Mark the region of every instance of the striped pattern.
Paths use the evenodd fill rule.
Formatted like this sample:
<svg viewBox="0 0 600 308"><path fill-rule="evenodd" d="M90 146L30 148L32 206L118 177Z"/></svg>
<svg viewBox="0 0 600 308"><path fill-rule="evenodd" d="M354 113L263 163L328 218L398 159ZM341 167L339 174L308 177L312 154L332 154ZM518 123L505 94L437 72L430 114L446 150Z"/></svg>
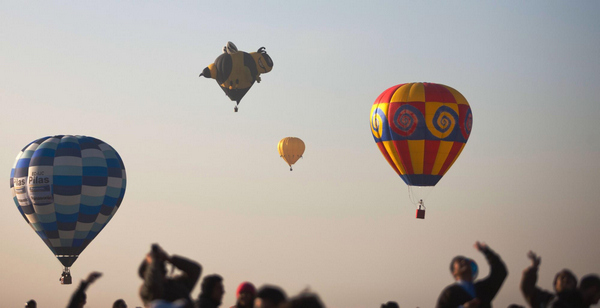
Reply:
<svg viewBox="0 0 600 308"><path fill-rule="evenodd" d="M394 86L383 92L375 101L371 110L371 130L376 143L387 161L408 186L434 186L448 170L460 154L468 139L472 128L472 115L470 107L467 101L459 92L452 88L444 85L431 83L408 83Z"/></svg>
<svg viewBox="0 0 600 308"><path fill-rule="evenodd" d="M10 185L14 201L24 218L52 251L65 267L71 266L78 256L106 225L118 210L124 195L126 186L126 175L123 163L117 152L109 145L93 137L60 135L41 138L29 144L18 154L11 172Z"/></svg>

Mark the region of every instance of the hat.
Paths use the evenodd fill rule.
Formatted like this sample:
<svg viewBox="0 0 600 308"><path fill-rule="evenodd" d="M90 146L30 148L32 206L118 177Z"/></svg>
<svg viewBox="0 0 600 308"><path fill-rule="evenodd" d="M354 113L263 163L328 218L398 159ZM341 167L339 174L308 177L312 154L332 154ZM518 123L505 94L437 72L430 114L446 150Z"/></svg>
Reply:
<svg viewBox="0 0 600 308"><path fill-rule="evenodd" d="M473 281L474 280L477 278L478 274L478 267L477 263L474 261L475 260L469 259L471 267L472 277Z"/></svg>
<svg viewBox="0 0 600 308"><path fill-rule="evenodd" d="M248 292L252 293L253 296L256 296L256 289L255 287L252 283L248 282L242 282L238 287L236 293L236 297L239 297L240 293L244 292Z"/></svg>

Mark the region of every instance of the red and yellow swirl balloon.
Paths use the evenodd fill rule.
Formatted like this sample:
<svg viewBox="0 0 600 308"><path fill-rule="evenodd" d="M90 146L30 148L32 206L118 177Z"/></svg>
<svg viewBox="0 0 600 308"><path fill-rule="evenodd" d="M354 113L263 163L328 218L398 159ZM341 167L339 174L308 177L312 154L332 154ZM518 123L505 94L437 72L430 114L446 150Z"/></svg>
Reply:
<svg viewBox="0 0 600 308"><path fill-rule="evenodd" d="M450 168L460 154L468 139L472 128L472 113L469 104L462 94L448 86L432 83L407 83L394 86L384 91L375 101L371 110L371 130L378 147L390 165L404 181L408 186L434 186Z"/></svg>

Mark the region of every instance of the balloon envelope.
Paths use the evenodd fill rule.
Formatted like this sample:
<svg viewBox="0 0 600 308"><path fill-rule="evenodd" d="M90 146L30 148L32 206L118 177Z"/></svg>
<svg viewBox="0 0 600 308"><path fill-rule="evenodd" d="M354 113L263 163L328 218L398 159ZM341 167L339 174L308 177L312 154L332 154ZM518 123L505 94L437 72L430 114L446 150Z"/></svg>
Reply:
<svg viewBox="0 0 600 308"><path fill-rule="evenodd" d="M211 78L215 79L221 88L230 99L238 104L250 89L255 82L260 82L260 75L271 71L273 66L273 62L263 46L255 52L246 53L248 52L238 51L233 43L229 42L224 48L224 53L218 56L214 62L206 67L200 75L206 78Z"/></svg>
<svg viewBox="0 0 600 308"><path fill-rule="evenodd" d="M376 143L381 152L390 165L408 186L433 186L437 183L453 164L463 149L470 135L472 126L472 112L467 100L459 92L452 88L444 85L431 83L408 83L394 86L383 92L375 101L371 110L371 130Z"/></svg>
<svg viewBox="0 0 600 308"><path fill-rule="evenodd" d="M125 192L126 184L125 168L119 155L111 146L95 138L83 136L57 135L38 139L25 146L17 156L11 172L10 185L15 203L23 217L65 267L71 266L79 255L107 224L119 208Z"/></svg>
<svg viewBox="0 0 600 308"><path fill-rule="evenodd" d="M279 141L278 147L278 151L280 155L289 166L295 164L298 159L301 158L305 150L305 146L304 142L300 139L295 137L287 137Z"/></svg>

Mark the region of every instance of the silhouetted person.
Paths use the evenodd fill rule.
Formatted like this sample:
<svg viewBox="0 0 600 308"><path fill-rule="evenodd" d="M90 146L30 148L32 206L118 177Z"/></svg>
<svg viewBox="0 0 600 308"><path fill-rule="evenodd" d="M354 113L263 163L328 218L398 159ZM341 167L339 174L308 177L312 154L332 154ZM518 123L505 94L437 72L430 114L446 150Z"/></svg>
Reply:
<svg viewBox="0 0 600 308"><path fill-rule="evenodd" d="M81 281L79 286L73 294L67 307L70 308L83 308L86 303L87 296L85 292L90 285L99 278L102 274L98 272L93 272L88 275L87 279Z"/></svg>
<svg viewBox="0 0 600 308"><path fill-rule="evenodd" d="M153 244L151 250L146 256L139 268L138 274L144 281L140 289L140 296L145 306L148 307L154 301L174 302L179 300L184 302L183 307L193 307L193 303L190 297L190 293L196 284L201 273L201 267L198 263L183 257L175 255L169 256L159 245ZM179 276L167 277L166 262L171 264L182 272Z"/></svg>
<svg viewBox="0 0 600 308"><path fill-rule="evenodd" d="M582 295L583 299L584 305L588 304L589 305L597 305L600 300L600 277L595 274L591 274L583 277L580 284L579 290Z"/></svg>
<svg viewBox="0 0 600 308"><path fill-rule="evenodd" d="M113 308L127 308L127 306L124 300L123 299L120 299L116 300L113 304Z"/></svg>
<svg viewBox="0 0 600 308"><path fill-rule="evenodd" d="M577 279L571 271L564 269L556 274L553 282L553 286L555 293L543 290L536 286L539 266L541 262L541 257L537 256L534 252L530 251L527 255L532 262L532 265L524 270L523 273L520 286L521 291L527 303L533 308L538 308L551 307L553 302L557 300L559 295L564 294L564 296L571 296L569 293L576 291Z"/></svg>
<svg viewBox="0 0 600 308"><path fill-rule="evenodd" d="M284 291L280 288L276 286L265 285L260 288L257 293L256 297L254 301L254 308L277 308L281 305L286 302L287 297Z"/></svg>
<svg viewBox="0 0 600 308"><path fill-rule="evenodd" d="M282 305L282 308L326 308L317 294L309 292L302 292L302 293L289 299L287 302Z"/></svg>
<svg viewBox="0 0 600 308"><path fill-rule="evenodd" d="M236 305L229 308L254 308L254 300L256 296L256 288L252 283L248 282L242 282L238 287L236 293Z"/></svg>
<svg viewBox="0 0 600 308"><path fill-rule="evenodd" d="M25 308L37 308L37 302L34 300L33 299L29 300L29 301L25 303Z"/></svg>
<svg viewBox="0 0 600 308"><path fill-rule="evenodd" d="M393 301L389 301L386 303L381 305L381 308L400 308L398 304L399 303L397 303Z"/></svg>
<svg viewBox="0 0 600 308"><path fill-rule="evenodd" d="M598 303L600 299L600 278L596 274L591 274L583 277L580 282L579 287L573 292L569 292L559 293L558 300L551 306L554 308L587 308Z"/></svg>
<svg viewBox="0 0 600 308"><path fill-rule="evenodd" d="M578 289L582 297L582 300L584 307L588 307L592 305L597 305L600 300L600 276L593 274L584 276L581 280L580 285Z"/></svg>
<svg viewBox="0 0 600 308"><path fill-rule="evenodd" d="M215 274L211 275L205 276L201 284L201 292L198 299L196 303L196 308L216 308L221 305L223 296L225 292L223 284L223 279L220 275Z"/></svg>
<svg viewBox="0 0 600 308"><path fill-rule="evenodd" d="M450 265L450 270L456 282L443 290L438 299L436 308L454 308L458 307L471 308L490 308L492 300L498 292L504 281L507 275L507 270L500 257L485 244L476 241L474 246L477 250L484 254L490 266L490 275L484 279L474 281L473 269L474 261L459 255L453 259Z"/></svg>

